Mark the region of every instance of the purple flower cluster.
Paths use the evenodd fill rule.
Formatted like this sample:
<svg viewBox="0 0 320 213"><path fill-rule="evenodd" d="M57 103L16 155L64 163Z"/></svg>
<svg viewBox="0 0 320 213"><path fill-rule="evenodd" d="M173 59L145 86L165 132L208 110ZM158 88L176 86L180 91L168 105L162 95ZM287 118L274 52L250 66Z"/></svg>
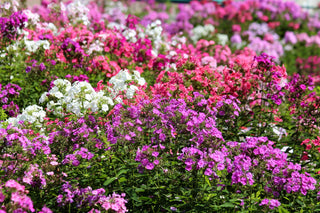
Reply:
<svg viewBox="0 0 320 213"><path fill-rule="evenodd" d="M239 108L240 102L235 96L229 95L230 96L223 95L220 100L216 103L215 107L217 112L217 116L221 118L222 117L227 119L223 121L226 122L228 123L231 122L238 116L241 111L240 106Z"/></svg>
<svg viewBox="0 0 320 213"><path fill-rule="evenodd" d="M87 75L83 74L81 74L78 76L74 75L76 76L73 76L69 74L64 77L67 79L72 83L74 83L76 81L84 81L89 82L89 79ZM52 83L53 85L53 82Z"/></svg>
<svg viewBox="0 0 320 213"><path fill-rule="evenodd" d="M53 154L59 153L62 148L65 153L72 153L78 149L82 149L81 147L86 144L93 143L97 148L101 146L100 143L102 142L98 139L94 138L96 139L89 138L90 134L97 134L99 128L93 116L89 116L89 120L85 120L85 118L80 118L76 121L63 122L61 121L57 122L55 131L50 132L48 141L52 150ZM77 158L72 155L74 157L69 156L73 159ZM89 153L88 156L92 156ZM52 123L54 122L49 122Z"/></svg>
<svg viewBox="0 0 320 213"><path fill-rule="evenodd" d="M47 69L44 63L37 64L38 62L38 61L34 59L29 62L33 64L31 66L27 66L25 70L27 72L25 73L30 73L31 71L36 72L41 72Z"/></svg>
<svg viewBox="0 0 320 213"><path fill-rule="evenodd" d="M21 91L21 87L15 84L12 84L10 83L6 85L3 88L3 90L1 90L2 89L2 85L0 83L0 94L1 101L2 103L6 103L8 102L8 98L10 98L17 97L19 94L20 89Z"/></svg>
<svg viewBox="0 0 320 213"><path fill-rule="evenodd" d="M61 205L66 205L69 203L76 203L77 207L79 208L83 206L88 205L93 206L105 192L106 191L102 188L94 190L93 191L91 187L84 188L80 188L74 187L68 182L62 185L62 190L64 193L64 195L61 194L57 196L57 202Z"/></svg>
<svg viewBox="0 0 320 213"><path fill-rule="evenodd" d="M258 62L258 65L259 69L264 70L263 76L264 74L264 77L270 80L267 82L262 84L261 86L265 93L267 90L266 94L261 94L262 97L272 100L275 104L280 105L284 99L286 93L282 90L284 89L287 82L287 75L286 70L284 66L280 67L275 65L274 60L275 58L263 52L260 56L256 56L254 60Z"/></svg>
<svg viewBox="0 0 320 213"><path fill-rule="evenodd" d="M69 38L68 38L64 40L61 46L61 49L66 51L68 52L83 53L83 49L81 47L79 43Z"/></svg>
<svg viewBox="0 0 320 213"><path fill-rule="evenodd" d="M74 67L78 68L82 67L82 63L85 57L90 56L86 54L83 49L78 42L73 40L69 38L66 38L63 42L60 47L66 59L73 63L76 62L78 62L74 64Z"/></svg>
<svg viewBox="0 0 320 213"><path fill-rule="evenodd" d="M62 162L62 164L65 164L72 163L73 166L79 166L80 162L77 157L78 156L83 159L91 160L94 156L94 154L88 151L88 149L81 147L79 151L78 149L74 154L68 154Z"/></svg>
<svg viewBox="0 0 320 213"><path fill-rule="evenodd" d="M316 180L312 177L311 177L309 173L301 174L298 172L296 171L292 173L290 178L288 178L286 183L284 187L287 193L297 192L301 192L301 194L306 195L308 190L315 190Z"/></svg>
<svg viewBox="0 0 320 213"><path fill-rule="evenodd" d="M34 187L43 188L47 185L46 180L44 176L43 172L41 168L39 168L39 165L35 164L30 164L29 169L25 172L25 176L23 178L23 182L33 186Z"/></svg>
<svg viewBox="0 0 320 213"><path fill-rule="evenodd" d="M265 206L264 205L269 207L270 209L274 209L275 207L279 207L281 204L278 200L274 199L263 199L259 205L261 206Z"/></svg>
<svg viewBox="0 0 320 213"><path fill-rule="evenodd" d="M137 142L142 138L146 131L151 131L150 140L152 145L157 145L169 140L170 138L174 139L180 137L180 134L189 135L190 138L184 143L189 144L194 143L198 146L201 146L210 141L210 143L218 145L223 139L221 132L216 128L215 119L216 112L209 108L206 100L200 97L198 107L203 109L203 112L194 110L188 106L185 100L181 99L173 99L169 100L165 98L157 98L150 100L145 100L136 106L131 106L126 109L122 109L119 105L114 108L112 120L106 124L106 134L109 141L114 144L117 143ZM128 129L126 134L121 133L123 128ZM123 122L123 118L127 118L125 122Z"/></svg>
<svg viewBox="0 0 320 213"><path fill-rule="evenodd" d="M154 167L154 166L159 164L159 159L158 161L159 152L156 150L159 148L162 150L166 148L164 146L160 144L161 145L155 145L151 147L151 145L147 145L143 146L141 151L139 147L136 153L136 158L134 159L138 162L141 162L141 166L140 164L138 168L142 173L144 167L145 168L148 170L152 170Z"/></svg>
<svg viewBox="0 0 320 213"><path fill-rule="evenodd" d="M209 18L211 16L216 12L216 8L214 3L212 2L201 3L196 1L191 1L190 4L180 4L179 7L179 11L175 19L175 21L165 26L166 31L171 34L176 34L182 31L190 32L194 27L194 25L192 24L198 23ZM212 18L211 20L211 24L213 22Z"/></svg>
<svg viewBox="0 0 320 213"><path fill-rule="evenodd" d="M294 45L295 44L298 42L296 35L295 36L294 32L287 31L285 34L284 38L286 43L290 43Z"/></svg>
<svg viewBox="0 0 320 213"><path fill-rule="evenodd" d="M0 35L2 38L6 38L10 40L12 40L16 38L18 31L18 29L22 29L25 27L28 20L27 16L22 12L20 11L18 11L13 13L8 17L0 17Z"/></svg>
<svg viewBox="0 0 320 213"><path fill-rule="evenodd" d="M2 128L1 130L0 128L0 138L1 140L5 145L8 149L10 148L14 149L15 146L17 146L25 152L34 157L38 154L41 153L46 154L46 155L51 153L50 147L49 147L47 138L43 135L35 135L32 130L26 129L20 129L16 127L12 127L10 124L6 129ZM33 139L29 139L29 137L31 138Z"/></svg>
<svg viewBox="0 0 320 213"><path fill-rule="evenodd" d="M172 99L156 98L149 100L144 100L139 104L125 109L118 105L114 109L112 120L105 124L107 139L114 144L131 145L136 148L135 160L141 163L138 168L139 171L161 169L165 165L162 160L169 156L183 162L186 171L191 172L195 170L201 171L213 184L222 184L237 187L248 187L259 184L269 183L265 187L264 196L278 197L281 191L300 193L304 195L309 191L315 190L316 180L306 173L301 172L301 165L291 163L287 158L287 154L272 146L275 144L266 137L247 137L244 142L224 141L222 134L217 128L217 123L221 123L220 119L224 119L224 114L229 112L226 108L223 112L223 107L229 107L233 109L232 114L228 116L230 120L235 119L240 113L239 101L231 96L223 96L221 100L217 102L214 108L207 107L207 100L195 92L192 108L189 102L181 99ZM266 55L255 58L261 66L274 67L272 59ZM282 75L281 71L275 68L270 74L276 82ZM272 201L269 208L277 207ZM144 145L147 137L148 144Z"/></svg>
<svg viewBox="0 0 320 213"><path fill-rule="evenodd" d="M294 74L286 86L286 90L288 90L290 96L288 97L288 101L294 104L301 104L297 102L297 100L303 98L303 97L306 93L307 90L312 91L314 88L314 83L312 78L311 77L301 76L298 74Z"/></svg>
<svg viewBox="0 0 320 213"><path fill-rule="evenodd" d="M280 191L286 191L287 193L298 192L306 196L308 190L313 191L317 183L315 179L311 177L308 173L299 173L302 167L298 164L294 164L287 161L287 155L280 150L272 147L274 143L270 141L265 137L253 137L251 138L247 138L245 142L227 142L227 146L223 146L217 150L210 149L203 149L201 150L194 147L184 147L177 159L185 162L187 172L194 169L203 171L205 175L220 181L227 181L225 180L230 174L231 178L230 185L240 184L243 185L252 185L256 182L263 180L268 182L268 186L265 187L265 193L275 196L279 196ZM271 205L270 208L277 207ZM255 168L261 168L258 170Z"/></svg>
<svg viewBox="0 0 320 213"><path fill-rule="evenodd" d="M110 210L112 210L116 212L121 213L127 212L125 205L128 202L124 199L125 195L123 192L120 196L114 192L113 195L105 196L105 189L101 188L94 190L90 187L82 188L72 186L69 182L63 184L62 188L63 194L57 195L57 204L64 206L72 203L76 204L77 208L86 207L93 207L89 212L93 212L98 213ZM98 210L101 209L102 211Z"/></svg>
<svg viewBox="0 0 320 213"><path fill-rule="evenodd" d="M2 88L2 86L0 83L0 105L5 112L7 112L10 117L14 117L18 115L19 113L19 106L12 101L12 99L18 97L19 95L19 91L22 89L18 85L9 83ZM10 103L7 102L11 101L10 102Z"/></svg>

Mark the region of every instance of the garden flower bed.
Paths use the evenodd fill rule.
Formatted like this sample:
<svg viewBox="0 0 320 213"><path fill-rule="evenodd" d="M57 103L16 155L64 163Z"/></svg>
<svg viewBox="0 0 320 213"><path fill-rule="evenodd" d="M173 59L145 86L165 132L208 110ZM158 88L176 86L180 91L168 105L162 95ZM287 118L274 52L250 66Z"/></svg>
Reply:
<svg viewBox="0 0 320 213"><path fill-rule="evenodd" d="M240 2L226 1L222 4L193 1L187 4L143 2L73 0L64 3L54 0L42 0L41 4L27 9L17 0L1 2L0 10L0 212L91 212L313 212L320 211L319 177L320 173L320 112L319 61L320 53L320 17L306 13L295 3L278 0L247 0Z"/></svg>

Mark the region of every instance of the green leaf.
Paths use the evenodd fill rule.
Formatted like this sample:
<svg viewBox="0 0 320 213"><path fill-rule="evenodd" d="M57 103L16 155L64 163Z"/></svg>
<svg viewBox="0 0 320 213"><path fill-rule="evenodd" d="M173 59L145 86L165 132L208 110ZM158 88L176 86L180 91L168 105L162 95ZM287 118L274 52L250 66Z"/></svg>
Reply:
<svg viewBox="0 0 320 213"><path fill-rule="evenodd" d="M122 177L119 179L119 183L126 182L128 180L124 177Z"/></svg>
<svg viewBox="0 0 320 213"><path fill-rule="evenodd" d="M120 170L118 174L116 176L118 177L122 174L126 173L130 170L126 169L121 169L123 170Z"/></svg>
<svg viewBox="0 0 320 213"><path fill-rule="evenodd" d="M225 203L219 206L222 207L233 208L234 206L234 204L230 203Z"/></svg>
<svg viewBox="0 0 320 213"><path fill-rule="evenodd" d="M211 187L211 186L208 176L205 175L205 180L207 184Z"/></svg>
<svg viewBox="0 0 320 213"><path fill-rule="evenodd" d="M145 190L141 188L136 188L135 191L138 192L144 192Z"/></svg>
<svg viewBox="0 0 320 213"><path fill-rule="evenodd" d="M109 179L104 182L103 185L106 186L113 182L113 181L117 179L117 177L113 177Z"/></svg>
<svg viewBox="0 0 320 213"><path fill-rule="evenodd" d="M299 199L296 200L298 204L300 204L302 206L306 205Z"/></svg>
<svg viewBox="0 0 320 213"><path fill-rule="evenodd" d="M151 201L151 198L149 197L139 197L140 200L145 201Z"/></svg>
<svg viewBox="0 0 320 213"><path fill-rule="evenodd" d="M259 198L260 196L260 192L259 190L256 194L256 197Z"/></svg>
<svg viewBox="0 0 320 213"><path fill-rule="evenodd" d="M281 206L279 206L278 211L279 209L279 213L288 213L290 212Z"/></svg>
<svg viewBox="0 0 320 213"><path fill-rule="evenodd" d="M99 178L102 179L106 179L104 178L109 177L105 174L101 174Z"/></svg>

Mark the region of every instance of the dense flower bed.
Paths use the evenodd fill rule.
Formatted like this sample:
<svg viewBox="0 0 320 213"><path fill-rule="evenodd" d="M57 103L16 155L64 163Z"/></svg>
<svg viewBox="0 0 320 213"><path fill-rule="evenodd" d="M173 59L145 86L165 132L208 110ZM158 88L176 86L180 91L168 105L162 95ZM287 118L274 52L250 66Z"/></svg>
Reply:
<svg viewBox="0 0 320 213"><path fill-rule="evenodd" d="M153 2L91 1L71 1L64 3L54 0L42 0L41 4L28 9L14 0L1 2L0 10L0 212L91 212L279 212L314 212L320 209L319 175L320 171L320 113L319 62L320 20L317 15L310 15L293 3L276 0L248 0L240 2L225 1L223 5L193 1L189 4L173 5Z"/></svg>

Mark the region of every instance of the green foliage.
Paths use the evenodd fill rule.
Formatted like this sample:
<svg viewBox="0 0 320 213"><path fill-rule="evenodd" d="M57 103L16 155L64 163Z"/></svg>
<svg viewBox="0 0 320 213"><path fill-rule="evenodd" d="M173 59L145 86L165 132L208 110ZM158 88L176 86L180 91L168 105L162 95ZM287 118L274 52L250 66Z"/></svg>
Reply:
<svg viewBox="0 0 320 213"><path fill-rule="evenodd" d="M0 109L0 121L2 121L6 120L8 116L7 115L5 112L1 107Z"/></svg>

